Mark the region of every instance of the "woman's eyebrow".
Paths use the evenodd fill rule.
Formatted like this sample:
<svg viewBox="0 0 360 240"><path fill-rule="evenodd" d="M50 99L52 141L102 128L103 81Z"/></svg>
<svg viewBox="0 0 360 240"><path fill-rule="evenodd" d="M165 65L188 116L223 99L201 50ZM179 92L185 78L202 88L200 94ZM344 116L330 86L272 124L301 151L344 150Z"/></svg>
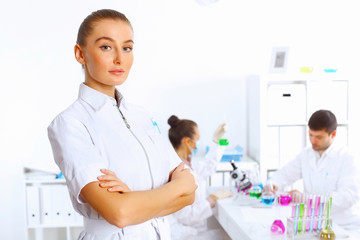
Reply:
<svg viewBox="0 0 360 240"><path fill-rule="evenodd" d="M114 39L113 39L109 37L104 37L106 36L98 38L95 40L95 43L101 40L108 40L114 42ZM124 41L124 43L129 43L129 42L133 43L135 42L131 39Z"/></svg>
<svg viewBox="0 0 360 240"><path fill-rule="evenodd" d="M103 36L105 37L100 37L95 40L95 43L99 41L105 39L103 40L108 40L114 42L114 39L110 38L111 37L107 37Z"/></svg>

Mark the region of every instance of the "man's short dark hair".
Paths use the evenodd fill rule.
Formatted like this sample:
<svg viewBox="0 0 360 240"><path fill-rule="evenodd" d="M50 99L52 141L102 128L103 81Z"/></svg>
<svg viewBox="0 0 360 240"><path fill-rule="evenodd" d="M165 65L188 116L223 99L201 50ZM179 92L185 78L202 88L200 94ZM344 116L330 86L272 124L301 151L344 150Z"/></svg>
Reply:
<svg viewBox="0 0 360 240"><path fill-rule="evenodd" d="M331 111L327 110L319 110L315 112L314 112L310 118L308 124L309 128L316 131L320 130L324 130L329 134L335 130L336 130L337 126L337 121L335 116Z"/></svg>

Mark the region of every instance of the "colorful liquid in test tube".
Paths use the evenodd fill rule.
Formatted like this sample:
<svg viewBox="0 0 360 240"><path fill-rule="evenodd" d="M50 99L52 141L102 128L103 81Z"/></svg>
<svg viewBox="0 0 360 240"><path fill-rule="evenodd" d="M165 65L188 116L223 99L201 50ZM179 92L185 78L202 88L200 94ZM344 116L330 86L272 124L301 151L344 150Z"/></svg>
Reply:
<svg viewBox="0 0 360 240"><path fill-rule="evenodd" d="M314 218L317 219L319 218L319 208L320 200L320 196L316 196L315 201L315 214ZM315 231L317 231L318 221L315 220L314 222L314 226L313 231L317 232Z"/></svg>
<svg viewBox="0 0 360 240"><path fill-rule="evenodd" d="M294 196L295 213L294 218L294 235L296 235L298 231L298 227L299 213L299 206L300 208L299 203L298 194L295 193Z"/></svg>
<svg viewBox="0 0 360 240"><path fill-rule="evenodd" d="M319 209L318 218L317 233L320 233L321 229L321 219L323 215L324 201L324 197L323 194L320 198Z"/></svg>
<svg viewBox="0 0 360 240"><path fill-rule="evenodd" d="M315 212L315 207L316 203L315 205L316 201L315 198L317 197L313 196L312 200L311 209L310 223L310 227L309 232L312 233L313 233L314 222Z"/></svg>
<svg viewBox="0 0 360 240"><path fill-rule="evenodd" d="M304 233L306 232L307 219L309 218L307 217L308 211L308 198L309 198L308 194L304 194L304 205L303 216L303 220L301 232Z"/></svg>
<svg viewBox="0 0 360 240"><path fill-rule="evenodd" d="M307 204L307 216L306 231L309 232L310 228L310 223L311 213L312 199L312 195L308 195Z"/></svg>

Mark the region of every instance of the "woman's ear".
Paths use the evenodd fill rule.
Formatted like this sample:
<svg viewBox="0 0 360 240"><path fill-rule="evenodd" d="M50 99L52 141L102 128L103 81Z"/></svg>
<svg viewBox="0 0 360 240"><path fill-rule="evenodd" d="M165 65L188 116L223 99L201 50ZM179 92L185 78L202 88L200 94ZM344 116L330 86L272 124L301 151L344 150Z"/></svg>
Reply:
<svg viewBox="0 0 360 240"><path fill-rule="evenodd" d="M191 143L191 139L188 137L183 137L181 141L181 145L189 145Z"/></svg>
<svg viewBox="0 0 360 240"><path fill-rule="evenodd" d="M78 44L77 43L74 47L74 51L75 57L78 62L83 65L84 63L85 65L85 60L83 51L80 45Z"/></svg>

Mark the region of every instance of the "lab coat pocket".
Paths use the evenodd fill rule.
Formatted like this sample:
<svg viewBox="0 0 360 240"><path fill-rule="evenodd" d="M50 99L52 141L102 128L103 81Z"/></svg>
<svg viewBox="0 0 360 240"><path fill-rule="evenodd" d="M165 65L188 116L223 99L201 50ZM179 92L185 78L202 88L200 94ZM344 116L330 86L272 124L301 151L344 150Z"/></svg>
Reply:
<svg viewBox="0 0 360 240"><path fill-rule="evenodd" d="M330 192L335 191L338 187L338 177L335 173L327 172L326 171L324 178L324 182L323 187L325 191L326 192Z"/></svg>
<svg viewBox="0 0 360 240"><path fill-rule="evenodd" d="M152 130L148 130L146 131L148 136L153 144L156 144L159 140L161 137L161 136L157 131L156 129L150 129Z"/></svg>

